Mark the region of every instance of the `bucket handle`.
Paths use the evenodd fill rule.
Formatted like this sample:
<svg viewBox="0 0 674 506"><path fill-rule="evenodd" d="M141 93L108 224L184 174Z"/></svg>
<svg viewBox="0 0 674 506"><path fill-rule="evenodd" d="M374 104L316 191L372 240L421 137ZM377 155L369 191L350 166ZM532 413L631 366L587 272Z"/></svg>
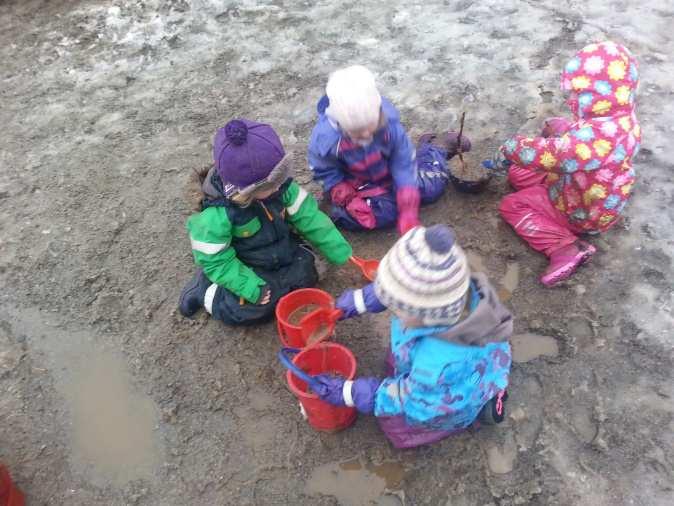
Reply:
<svg viewBox="0 0 674 506"><path fill-rule="evenodd" d="M295 354L302 350L295 348L284 347L277 354L279 361L296 376L307 383L307 384L315 393L319 394L325 390L324 385L312 376L295 365L288 356L288 354Z"/></svg>

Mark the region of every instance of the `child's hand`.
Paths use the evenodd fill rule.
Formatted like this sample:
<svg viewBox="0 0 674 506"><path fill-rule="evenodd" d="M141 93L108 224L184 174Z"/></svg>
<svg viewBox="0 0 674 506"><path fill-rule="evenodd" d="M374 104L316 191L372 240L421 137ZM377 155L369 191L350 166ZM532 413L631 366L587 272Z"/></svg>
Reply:
<svg viewBox="0 0 674 506"><path fill-rule="evenodd" d="M554 131L553 128L550 123L548 119L544 122L544 126L542 130L541 136L545 138L548 138L554 135Z"/></svg>
<svg viewBox="0 0 674 506"><path fill-rule="evenodd" d="M342 406L355 407L360 413L367 414L372 414L374 410L375 394L381 383L379 379L372 377L366 377L353 380L346 380L342 377L325 374L314 376L314 380L320 385L319 391L315 392L320 399L332 405L342 407Z"/></svg>
<svg viewBox="0 0 674 506"><path fill-rule="evenodd" d="M315 391L321 400L335 406L341 407L345 405L343 394L343 389L345 381L344 377L327 374L322 374L314 377L314 380L321 385L320 391Z"/></svg>
<svg viewBox="0 0 674 506"><path fill-rule="evenodd" d="M400 236L404 235L410 230L421 224L420 223L417 213L409 210L404 210L406 211L401 211L398 220L398 228Z"/></svg>
<svg viewBox="0 0 674 506"><path fill-rule="evenodd" d="M355 305L354 298L354 289L349 289L344 291L337 300L335 306L338 309L342 311L342 316L341 314L340 320L347 319L358 315L359 313Z"/></svg>
<svg viewBox="0 0 674 506"><path fill-rule="evenodd" d="M342 181L333 187L330 191L330 196L331 200L335 205L340 206L344 206L350 202L357 194L357 192L354 187L350 184L344 181Z"/></svg>
<svg viewBox="0 0 674 506"><path fill-rule="evenodd" d="M561 117L552 117L545 120L543 129L541 135L542 137L546 138L558 136L561 136L570 129L571 122L565 118Z"/></svg>
<svg viewBox="0 0 674 506"><path fill-rule="evenodd" d="M398 209L398 230L401 236L411 229L420 224L418 216L420 201L420 195L418 187L407 187L399 188L396 193L396 201Z"/></svg>
<svg viewBox="0 0 674 506"><path fill-rule="evenodd" d="M378 299L374 291L374 286L371 282L370 284L361 289L354 290L348 289L342 293L336 302L335 307L343 312L339 320L351 318L367 312L373 313L377 313L386 309Z"/></svg>
<svg viewBox="0 0 674 506"><path fill-rule="evenodd" d="M269 303L271 299L271 292L270 288L266 285L261 288L260 292L260 296L257 302L258 305L265 305Z"/></svg>
<svg viewBox="0 0 674 506"><path fill-rule="evenodd" d="M482 165L493 173L494 175L501 176L506 174L513 163L506 159L501 148L498 148L494 154L491 160L486 160L482 162Z"/></svg>

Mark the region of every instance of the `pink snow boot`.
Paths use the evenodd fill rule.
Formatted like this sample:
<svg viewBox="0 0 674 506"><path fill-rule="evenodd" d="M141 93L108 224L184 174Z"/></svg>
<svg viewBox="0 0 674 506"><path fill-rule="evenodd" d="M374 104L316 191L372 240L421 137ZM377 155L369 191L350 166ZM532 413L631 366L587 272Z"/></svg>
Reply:
<svg viewBox="0 0 674 506"><path fill-rule="evenodd" d="M579 240L574 243L563 247L553 252L550 256L550 263L540 279L541 283L549 287L553 286L571 276L579 266L586 262L596 252L596 248L590 244Z"/></svg>

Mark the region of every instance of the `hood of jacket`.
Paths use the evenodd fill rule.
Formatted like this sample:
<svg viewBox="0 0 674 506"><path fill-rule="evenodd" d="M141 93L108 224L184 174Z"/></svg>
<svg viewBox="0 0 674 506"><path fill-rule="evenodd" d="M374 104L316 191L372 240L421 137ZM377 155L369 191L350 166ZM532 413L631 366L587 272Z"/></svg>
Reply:
<svg viewBox="0 0 674 506"><path fill-rule="evenodd" d="M318 152L322 156L326 156L330 151L340 140L342 133L337 124L329 118L325 112L330 103L327 94L321 98L317 104L317 111L319 115L319 120L311 134L310 146ZM392 103L386 98L382 96L382 112L386 120L385 126L391 123L396 123L400 121L400 116L398 111Z"/></svg>
<svg viewBox="0 0 674 506"><path fill-rule="evenodd" d="M473 273L471 277L470 298L469 305L471 309L468 315L451 327L444 326L432 327L413 327L404 329L401 321L397 317L393 317L394 324L402 330L397 346L408 344L421 338L430 337L448 342L456 345L481 347L491 343L498 343L507 342L513 334L513 318L511 313L500 301L496 292L483 273Z"/></svg>
<svg viewBox="0 0 674 506"><path fill-rule="evenodd" d="M639 77L637 63L627 48L619 44L609 41L586 46L567 62L561 76L561 90L570 95L567 103L576 120L609 117L634 112Z"/></svg>
<svg viewBox="0 0 674 506"><path fill-rule="evenodd" d="M501 303L495 290L483 273L473 273L471 277L472 287L471 297L477 297L477 301L470 313L466 317L452 326L434 334L433 337L439 338L455 344L474 346L483 346L489 343L508 341L513 333L513 318L511 312Z"/></svg>

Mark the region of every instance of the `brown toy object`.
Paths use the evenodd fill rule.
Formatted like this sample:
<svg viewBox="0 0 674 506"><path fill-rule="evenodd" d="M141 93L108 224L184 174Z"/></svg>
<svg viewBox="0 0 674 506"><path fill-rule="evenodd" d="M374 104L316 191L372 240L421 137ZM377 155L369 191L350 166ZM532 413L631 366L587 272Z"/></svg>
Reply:
<svg viewBox="0 0 674 506"><path fill-rule="evenodd" d="M461 117L459 133L457 139L457 156L453 159L449 169L450 179L457 190L466 193L478 193L484 190L492 175L471 155L467 156L463 154L461 141L463 133L465 118L465 112L463 112Z"/></svg>
<svg viewBox="0 0 674 506"><path fill-rule="evenodd" d="M308 348L327 339L334 334L336 323L342 314L342 310L336 309L320 308L308 314L302 318L300 325L302 331L302 335Z"/></svg>

